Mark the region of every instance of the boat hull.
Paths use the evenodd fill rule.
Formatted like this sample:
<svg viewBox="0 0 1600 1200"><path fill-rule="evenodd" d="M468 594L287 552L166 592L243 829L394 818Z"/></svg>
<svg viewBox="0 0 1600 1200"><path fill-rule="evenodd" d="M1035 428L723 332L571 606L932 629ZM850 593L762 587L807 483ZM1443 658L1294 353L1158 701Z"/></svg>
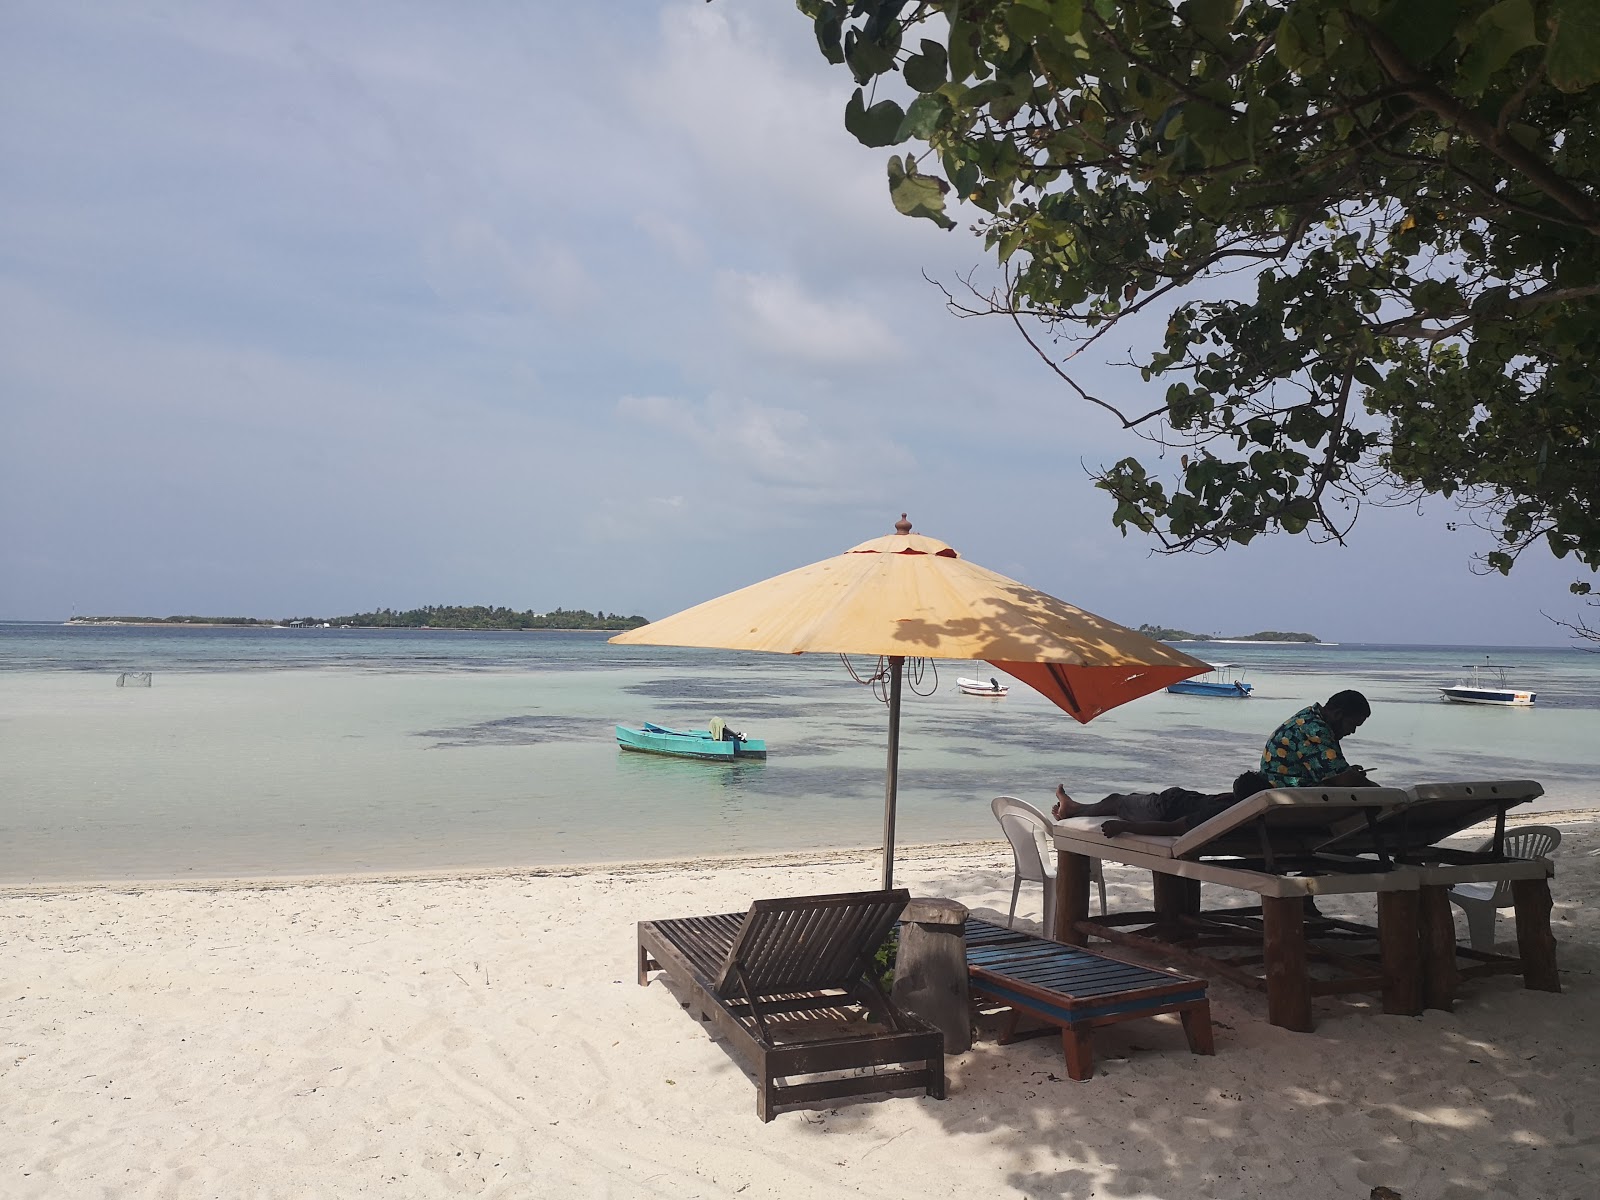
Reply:
<svg viewBox="0 0 1600 1200"><path fill-rule="evenodd" d="M767 751L764 741L759 739L727 740L714 740L707 731L678 731L659 728L639 729L617 725L614 729L620 749L712 761L766 759Z"/></svg>
<svg viewBox="0 0 1600 1200"><path fill-rule="evenodd" d="M1001 698L1007 695L1009 688L1006 684L996 687L985 682L961 678L957 678L957 685L962 694L995 698Z"/></svg>
<svg viewBox="0 0 1600 1200"><path fill-rule="evenodd" d="M1241 682L1227 683L1220 683L1197 681L1181 681L1167 687L1165 691L1175 694L1183 694L1227 698L1248 698L1252 688L1251 684Z"/></svg>
<svg viewBox="0 0 1600 1200"><path fill-rule="evenodd" d="M1463 687L1440 688L1442 698L1447 701L1457 703L1504 706L1532 706L1535 702L1537 693L1495 689Z"/></svg>

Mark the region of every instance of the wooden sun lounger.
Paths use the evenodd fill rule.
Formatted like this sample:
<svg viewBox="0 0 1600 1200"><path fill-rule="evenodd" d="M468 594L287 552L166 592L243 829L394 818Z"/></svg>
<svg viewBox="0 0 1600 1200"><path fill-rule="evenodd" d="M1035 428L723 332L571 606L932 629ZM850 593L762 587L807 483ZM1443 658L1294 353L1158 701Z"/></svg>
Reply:
<svg viewBox="0 0 1600 1200"><path fill-rule="evenodd" d="M1006 1006L1009 1012L1000 1040L1005 1045L1014 1039L1020 1018L1025 1015L1060 1029L1068 1075L1081 1082L1094 1074L1091 1029L1168 1012L1179 1013L1191 1051L1197 1054L1214 1054L1206 981L1133 964L968 917L966 925L969 986L973 996Z"/></svg>
<svg viewBox="0 0 1600 1200"><path fill-rule="evenodd" d="M1385 852L1380 834L1375 857L1325 854L1320 848L1337 836L1375 828L1383 815L1412 802L1407 793L1391 788L1300 788L1263 791L1178 837L1101 834L1102 818L1069 818L1054 827L1059 864L1056 880L1057 940L1082 946L1091 935L1166 958L1198 974L1221 977L1266 992L1271 1023L1303 1032L1313 1028L1311 997L1365 991L1381 993L1385 1012L1411 1014L1421 1012L1417 878ZM1089 919L1086 870L1092 857L1150 869L1154 887L1153 910ZM1350 893L1376 893L1379 912L1375 954L1369 947L1375 932L1347 922L1306 915L1307 898ZM1201 911L1201 882L1255 892L1260 905ZM1314 963L1326 977L1312 977Z"/></svg>
<svg viewBox="0 0 1600 1200"><path fill-rule="evenodd" d="M1525 988L1560 992L1554 937L1550 928L1552 862L1547 859L1509 859L1503 852L1507 810L1543 796L1543 787L1531 779L1420 784L1405 790L1411 803L1380 818L1377 831L1386 850L1418 879L1424 1005L1431 1008L1451 1010L1462 980L1496 974L1522 974ZM1460 883L1497 883L1509 880L1513 889L1518 955L1503 955L1458 945L1447 890ZM1363 828L1338 836L1322 848L1325 853L1371 857L1377 850L1371 833ZM1487 851L1455 849L1437 844L1473 826L1492 820L1495 834Z"/></svg>
<svg viewBox="0 0 1600 1200"><path fill-rule="evenodd" d="M638 983L647 985L652 970L660 970L679 987L681 1002L725 1039L731 1054L756 1076L758 1115L769 1122L780 1107L914 1088L941 1100L945 1094L942 1033L893 1005L873 976L873 960L909 899L906 889L754 901L746 913L642 922L638 924Z"/></svg>

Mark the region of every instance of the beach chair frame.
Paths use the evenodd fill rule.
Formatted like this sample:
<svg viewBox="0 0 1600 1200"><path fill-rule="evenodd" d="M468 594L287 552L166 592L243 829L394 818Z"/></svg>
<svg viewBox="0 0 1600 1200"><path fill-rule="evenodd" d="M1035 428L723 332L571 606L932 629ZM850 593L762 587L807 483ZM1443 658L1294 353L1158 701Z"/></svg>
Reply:
<svg viewBox="0 0 1600 1200"><path fill-rule="evenodd" d="M913 1088L939 1100L945 1097L943 1034L890 1001L875 977L874 958L910 898L905 888L885 891L755 900L746 913L639 922L638 929L638 983L647 986L653 971L662 971L692 1014L709 1025L755 1079L759 1118L770 1122L780 1109Z"/></svg>

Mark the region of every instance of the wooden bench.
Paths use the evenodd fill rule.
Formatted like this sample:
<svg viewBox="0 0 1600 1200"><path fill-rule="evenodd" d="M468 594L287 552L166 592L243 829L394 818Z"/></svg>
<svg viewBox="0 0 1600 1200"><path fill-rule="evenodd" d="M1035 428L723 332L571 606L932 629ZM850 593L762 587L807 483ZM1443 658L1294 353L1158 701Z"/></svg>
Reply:
<svg viewBox="0 0 1600 1200"><path fill-rule="evenodd" d="M1051 941L970 917L966 924L969 983L973 996L1006 1006L1010 1011L999 1042L1008 1044L1017 1037L1017 1025L1023 1015L1059 1028L1069 1076L1078 1081L1089 1079L1094 1071L1090 1033L1091 1029L1170 1012L1179 1014L1192 1053L1215 1054L1205 980L1119 961L1082 948Z"/></svg>

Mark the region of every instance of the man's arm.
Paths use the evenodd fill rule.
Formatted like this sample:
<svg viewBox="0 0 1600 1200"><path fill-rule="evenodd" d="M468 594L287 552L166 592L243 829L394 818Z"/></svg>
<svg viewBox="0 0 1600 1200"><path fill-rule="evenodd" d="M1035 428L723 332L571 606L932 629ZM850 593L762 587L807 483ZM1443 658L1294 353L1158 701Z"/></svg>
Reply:
<svg viewBox="0 0 1600 1200"><path fill-rule="evenodd" d="M1341 771L1318 781L1316 786L1347 787L1359 788L1381 786L1366 775L1363 767L1357 765L1347 767Z"/></svg>

